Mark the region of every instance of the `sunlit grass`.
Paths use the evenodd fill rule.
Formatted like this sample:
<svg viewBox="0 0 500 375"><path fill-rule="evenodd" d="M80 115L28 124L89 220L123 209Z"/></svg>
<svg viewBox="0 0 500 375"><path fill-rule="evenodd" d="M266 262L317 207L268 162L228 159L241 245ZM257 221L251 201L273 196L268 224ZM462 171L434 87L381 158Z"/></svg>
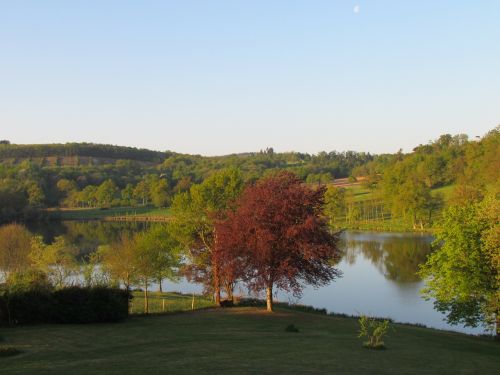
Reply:
<svg viewBox="0 0 500 375"><path fill-rule="evenodd" d="M172 292L165 293L155 292L148 292L148 307L149 313L164 313L184 311L189 311L193 309L201 309L216 306L213 300L204 296L196 295L183 294ZM130 314L145 314L145 308L144 293L139 291L134 291L132 300L130 303Z"/></svg>
<svg viewBox="0 0 500 375"><path fill-rule="evenodd" d="M72 374L274 374L496 374L500 365L499 345L491 339L404 325L395 324L385 341L387 351L367 351L358 337L359 326L356 319L298 312L277 307L276 312L269 314L263 308L241 307L238 308L197 310L182 313L133 317L122 323L82 325L41 325L0 329L0 335L5 336L5 344L16 348L23 353L13 357L0 358L0 371L1 375L22 374ZM287 332L286 327L293 324L300 332Z"/></svg>

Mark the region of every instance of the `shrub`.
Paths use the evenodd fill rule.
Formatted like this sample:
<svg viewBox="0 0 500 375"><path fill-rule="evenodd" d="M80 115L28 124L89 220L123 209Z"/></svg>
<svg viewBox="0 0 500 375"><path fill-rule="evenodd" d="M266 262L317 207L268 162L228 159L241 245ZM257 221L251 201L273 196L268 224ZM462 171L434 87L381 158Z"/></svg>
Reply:
<svg viewBox="0 0 500 375"><path fill-rule="evenodd" d="M290 325L286 326L285 331L288 332L298 333L299 331L299 329L293 324L288 324Z"/></svg>
<svg viewBox="0 0 500 375"><path fill-rule="evenodd" d="M16 355L21 353L19 350L13 347L4 347L0 346L0 357L7 357Z"/></svg>
<svg viewBox="0 0 500 375"><path fill-rule="evenodd" d="M5 293L0 299L0 323L5 324L69 323L84 323L115 322L125 319L128 315L128 305L131 297L128 291L103 287L84 288L78 287L70 287L54 291L44 290L33 290Z"/></svg>
<svg viewBox="0 0 500 375"><path fill-rule="evenodd" d="M383 337L386 335L389 328L390 322L389 320L381 320L361 315L358 321L360 325L360 328L358 338L367 338L367 341L363 342L363 346L369 349L385 349L384 341L382 341Z"/></svg>

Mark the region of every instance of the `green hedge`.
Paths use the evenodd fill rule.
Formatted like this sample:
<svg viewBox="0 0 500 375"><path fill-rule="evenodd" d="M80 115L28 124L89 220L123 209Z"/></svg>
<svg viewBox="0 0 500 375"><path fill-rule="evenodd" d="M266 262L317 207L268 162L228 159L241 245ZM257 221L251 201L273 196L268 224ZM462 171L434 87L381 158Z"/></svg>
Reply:
<svg viewBox="0 0 500 375"><path fill-rule="evenodd" d="M83 324L87 323L114 322L127 318L129 307L130 294L125 290L102 287L87 288L75 287L70 287L54 291L27 291L12 293L6 293L0 297L0 324L29 324L52 323L76 323Z"/></svg>

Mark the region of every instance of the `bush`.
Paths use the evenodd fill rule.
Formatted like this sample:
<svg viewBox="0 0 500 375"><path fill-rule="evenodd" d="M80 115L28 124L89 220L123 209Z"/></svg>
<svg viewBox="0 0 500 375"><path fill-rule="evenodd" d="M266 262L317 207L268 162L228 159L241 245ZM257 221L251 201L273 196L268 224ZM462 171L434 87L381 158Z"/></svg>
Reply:
<svg viewBox="0 0 500 375"><path fill-rule="evenodd" d="M386 335L389 328L390 320L380 320L375 318L371 318L364 315L361 315L358 321L360 325L360 328L358 338L367 337L367 341L363 342L363 346L369 349L385 349L384 341L382 341L383 337Z"/></svg>
<svg viewBox="0 0 500 375"><path fill-rule="evenodd" d="M290 325L286 326L285 331L288 332L298 333L299 331L299 329L293 324L288 324Z"/></svg>
<svg viewBox="0 0 500 375"><path fill-rule="evenodd" d="M67 323L84 323L115 322L125 319L128 315L129 301L132 296L125 290L102 287L85 288L77 287L71 287L55 291L43 290L34 290L6 293L0 298L0 324L7 324Z"/></svg>
<svg viewBox="0 0 500 375"><path fill-rule="evenodd" d="M21 353L19 350L13 347L4 347L0 346L0 357L7 357L16 355Z"/></svg>

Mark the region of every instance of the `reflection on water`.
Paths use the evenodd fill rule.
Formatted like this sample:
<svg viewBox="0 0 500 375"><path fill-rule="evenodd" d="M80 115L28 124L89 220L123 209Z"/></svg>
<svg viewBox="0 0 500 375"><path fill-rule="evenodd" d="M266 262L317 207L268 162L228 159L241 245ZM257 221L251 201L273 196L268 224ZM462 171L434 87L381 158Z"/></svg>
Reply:
<svg viewBox="0 0 500 375"><path fill-rule="evenodd" d="M43 237L45 243L50 243L58 236L63 236L67 242L73 244L79 248L81 254L87 254L97 250L98 246L103 245L108 245L119 240L120 236L134 233L138 231L142 231L154 225L166 225L162 223L148 222L112 222L90 221L65 221L63 222L36 223L29 226L29 230Z"/></svg>
<svg viewBox="0 0 500 375"><path fill-rule="evenodd" d="M388 317L401 322L418 323L437 328L454 330L470 333L482 333L482 329L474 329L447 325L443 320L443 315L433 309L433 302L422 299L419 292L423 285L416 272L431 251L432 236L421 234L407 233L403 234L347 231L343 233L340 244L342 258L337 267L343 272L343 277L326 286L319 288L306 287L299 303L325 308L329 311L350 314L365 314ZM96 221L82 222L73 221L52 224L29 228L35 232L41 234L48 243L56 236L62 235L71 243L77 245L82 253L92 252L100 245L105 245L117 240L122 233L131 233L143 230L153 225L165 225L160 223L112 222L102 222ZM174 283L166 281L163 285L164 290L180 291L186 293L201 292L202 287L185 281ZM278 292L278 298L285 301L298 301L291 296Z"/></svg>
<svg viewBox="0 0 500 375"><path fill-rule="evenodd" d="M350 266L354 265L358 256L361 256L371 261L374 266L389 280L399 283L414 283L421 280L416 273L420 264L424 263L431 250L432 237L427 235L413 234L378 233L368 232L345 232L343 236L340 244L343 254L343 260Z"/></svg>

